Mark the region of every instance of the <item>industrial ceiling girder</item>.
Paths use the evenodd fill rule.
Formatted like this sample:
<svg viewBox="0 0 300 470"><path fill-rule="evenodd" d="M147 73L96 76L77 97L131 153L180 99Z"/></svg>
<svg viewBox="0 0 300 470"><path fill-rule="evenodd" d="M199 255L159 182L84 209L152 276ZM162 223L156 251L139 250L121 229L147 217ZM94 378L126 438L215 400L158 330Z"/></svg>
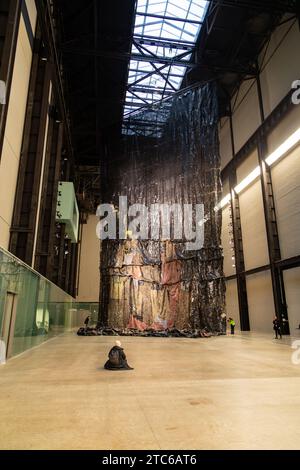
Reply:
<svg viewBox="0 0 300 470"><path fill-rule="evenodd" d="M130 58L138 62L148 62L151 60L153 61L154 57L140 54L132 53L132 54L124 52L125 53L119 53L111 51L106 51L98 49L85 48L81 48L65 46L61 49L64 54L80 55L87 56L100 57L104 59L119 60L124 61L128 61ZM174 65L188 67L195 67L197 64L187 61L181 60L175 57L175 58L164 57L156 56L154 62L169 65Z"/></svg>

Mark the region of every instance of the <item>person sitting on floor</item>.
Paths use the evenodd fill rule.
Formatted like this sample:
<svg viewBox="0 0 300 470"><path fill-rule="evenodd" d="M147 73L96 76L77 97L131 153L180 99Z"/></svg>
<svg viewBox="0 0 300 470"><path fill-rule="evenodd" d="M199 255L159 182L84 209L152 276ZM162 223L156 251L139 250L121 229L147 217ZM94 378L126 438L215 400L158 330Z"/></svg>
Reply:
<svg viewBox="0 0 300 470"><path fill-rule="evenodd" d="M117 340L115 345L109 352L108 356L109 358L107 362L105 363L104 368L108 370L133 370L133 368L128 365L126 357L124 350L121 346L121 342Z"/></svg>

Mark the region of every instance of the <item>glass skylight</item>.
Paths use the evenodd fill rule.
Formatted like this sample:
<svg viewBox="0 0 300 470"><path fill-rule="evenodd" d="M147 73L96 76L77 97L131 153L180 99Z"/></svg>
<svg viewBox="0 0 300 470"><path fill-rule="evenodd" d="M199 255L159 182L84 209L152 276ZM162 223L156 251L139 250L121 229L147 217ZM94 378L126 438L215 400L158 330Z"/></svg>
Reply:
<svg viewBox="0 0 300 470"><path fill-rule="evenodd" d="M132 46L124 113L124 122L141 107L152 105L171 95L179 89L192 56L193 49L199 33L209 2L205 0L138 0L136 13L133 42Z"/></svg>

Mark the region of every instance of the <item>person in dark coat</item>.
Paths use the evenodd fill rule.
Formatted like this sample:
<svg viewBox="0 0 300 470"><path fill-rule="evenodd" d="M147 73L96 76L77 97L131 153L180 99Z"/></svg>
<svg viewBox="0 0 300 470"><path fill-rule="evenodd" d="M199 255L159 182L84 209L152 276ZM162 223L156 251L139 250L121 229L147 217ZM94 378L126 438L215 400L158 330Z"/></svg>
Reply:
<svg viewBox="0 0 300 470"><path fill-rule="evenodd" d="M107 362L105 363L104 368L108 370L133 370L133 368L128 365L126 357L124 350L121 346L121 342L120 341L116 341L116 345L110 350L108 356L109 358Z"/></svg>
<svg viewBox="0 0 300 470"><path fill-rule="evenodd" d="M273 321L273 328L275 332L275 339L278 339L278 334L281 340L282 339L282 335L281 330L280 323L277 316L276 315Z"/></svg>
<svg viewBox="0 0 300 470"><path fill-rule="evenodd" d="M89 324L90 318L90 316L87 316L84 322L85 328L86 329L87 329Z"/></svg>

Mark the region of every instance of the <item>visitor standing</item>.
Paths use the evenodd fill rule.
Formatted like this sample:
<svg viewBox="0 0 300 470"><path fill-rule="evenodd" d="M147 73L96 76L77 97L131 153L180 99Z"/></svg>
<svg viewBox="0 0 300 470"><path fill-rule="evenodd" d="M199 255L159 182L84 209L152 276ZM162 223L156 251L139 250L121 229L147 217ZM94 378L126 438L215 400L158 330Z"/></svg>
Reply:
<svg viewBox="0 0 300 470"><path fill-rule="evenodd" d="M230 316L228 320L230 325L231 331L231 335L234 335L235 323L235 322Z"/></svg>
<svg viewBox="0 0 300 470"><path fill-rule="evenodd" d="M278 339L278 335L282 340L282 336L280 323L277 316L275 316L273 322L273 328L275 332L275 339Z"/></svg>
<svg viewBox="0 0 300 470"><path fill-rule="evenodd" d="M89 323L90 319L90 315L88 315L85 320L84 323L86 331L87 330Z"/></svg>

